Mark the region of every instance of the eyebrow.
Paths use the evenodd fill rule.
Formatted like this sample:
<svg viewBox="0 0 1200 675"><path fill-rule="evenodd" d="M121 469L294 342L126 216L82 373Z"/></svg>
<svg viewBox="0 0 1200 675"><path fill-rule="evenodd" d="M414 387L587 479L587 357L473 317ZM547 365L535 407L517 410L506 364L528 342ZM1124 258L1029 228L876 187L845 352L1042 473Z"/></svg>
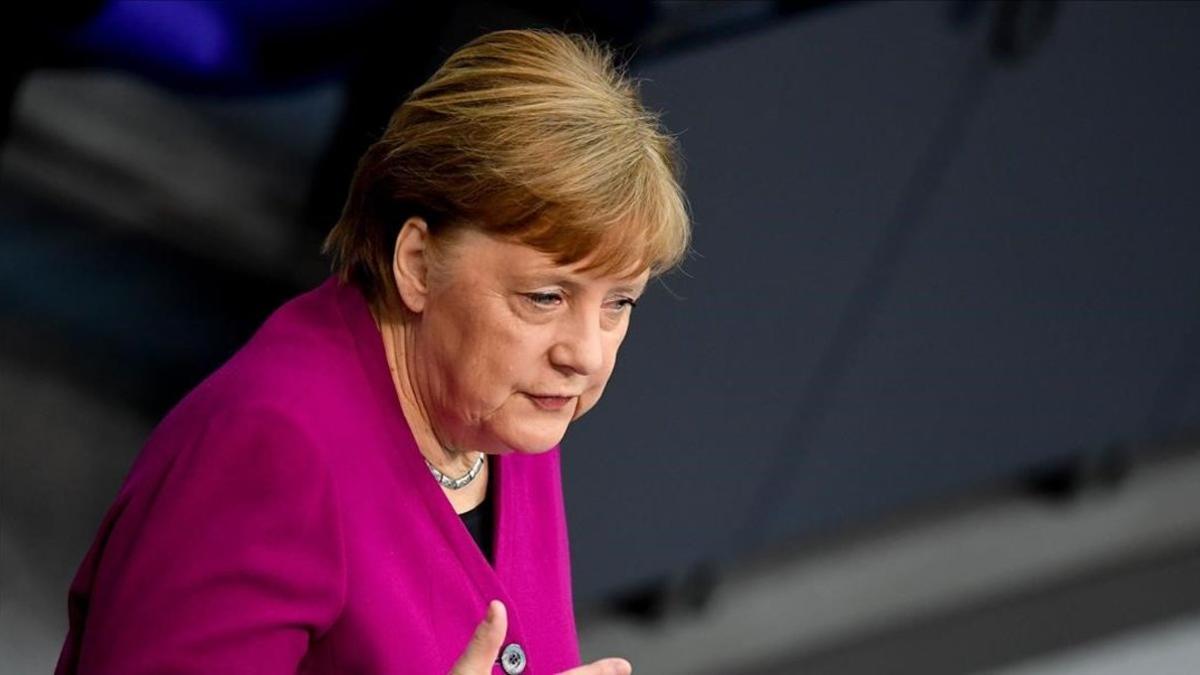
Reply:
<svg viewBox="0 0 1200 675"><path fill-rule="evenodd" d="M548 283L559 285L569 290L577 291L584 285L579 282L571 278L553 274L543 276L534 274L531 280L535 279L539 281L543 280ZM612 288L611 290L615 292L621 292L633 294L640 294L644 292L647 285L634 283L626 283Z"/></svg>
<svg viewBox="0 0 1200 675"><path fill-rule="evenodd" d="M615 291L639 295L644 292L646 288L645 284L640 285L636 284L629 284L620 286L613 289Z"/></svg>

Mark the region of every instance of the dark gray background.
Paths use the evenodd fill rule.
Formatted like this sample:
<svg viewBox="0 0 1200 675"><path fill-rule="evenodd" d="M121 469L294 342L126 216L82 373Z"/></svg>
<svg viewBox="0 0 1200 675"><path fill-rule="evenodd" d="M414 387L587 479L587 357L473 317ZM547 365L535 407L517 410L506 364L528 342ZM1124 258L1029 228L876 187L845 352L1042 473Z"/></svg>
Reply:
<svg viewBox="0 0 1200 675"><path fill-rule="evenodd" d="M999 59L992 43L1005 3L803 2L808 11L774 12L788 3L741 3L653 3L665 18L650 29L633 66L647 101L679 136L687 163L686 187L695 215L695 255L646 295L603 403L569 432L563 452L577 597L581 611L727 569L775 551L812 546L930 505L954 509L959 499L1071 469L1070 460L1144 455L1200 440L1199 97L1200 3L1025 2L1026 33L1038 6L1055 8L1048 33L1019 59ZM347 94L344 81L246 98L179 93L127 74L85 69L37 71L18 93L0 178L0 664L46 664L65 633L65 588L142 440L163 411L242 343L278 302L320 281L326 268L316 253L320 232L303 228L306 194ZM663 27L701 25L716 17L722 28L663 39Z"/></svg>
<svg viewBox="0 0 1200 675"><path fill-rule="evenodd" d="M602 406L568 435L565 458L578 591L584 598L707 560L720 561L879 516L889 510L979 487L1074 453L1156 441L1200 430L1200 150L1199 5L1063 2L1050 36L1025 62L1007 65L988 58L986 17L961 21L956 3L867 3L831 10L711 49L665 59L638 70L650 103L663 109L687 152L687 189L696 214L695 255L641 306Z"/></svg>

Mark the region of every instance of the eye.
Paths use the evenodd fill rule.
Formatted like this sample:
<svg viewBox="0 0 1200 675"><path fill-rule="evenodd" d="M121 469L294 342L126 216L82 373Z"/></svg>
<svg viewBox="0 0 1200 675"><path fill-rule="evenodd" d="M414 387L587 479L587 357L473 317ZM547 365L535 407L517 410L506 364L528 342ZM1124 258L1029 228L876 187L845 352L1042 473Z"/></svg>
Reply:
<svg viewBox="0 0 1200 675"><path fill-rule="evenodd" d="M562 295L556 292L534 292L524 294L526 299L534 305L541 308L551 308L561 304L563 300Z"/></svg>
<svg viewBox="0 0 1200 675"><path fill-rule="evenodd" d="M630 310L638 305L632 298L624 297L614 299L610 304L610 307L616 311L623 311Z"/></svg>

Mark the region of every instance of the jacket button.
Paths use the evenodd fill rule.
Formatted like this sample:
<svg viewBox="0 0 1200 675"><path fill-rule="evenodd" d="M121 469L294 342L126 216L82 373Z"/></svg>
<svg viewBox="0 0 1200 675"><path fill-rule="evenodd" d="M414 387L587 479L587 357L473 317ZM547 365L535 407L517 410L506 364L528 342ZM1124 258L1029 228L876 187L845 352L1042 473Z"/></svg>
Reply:
<svg viewBox="0 0 1200 675"><path fill-rule="evenodd" d="M525 670L527 662L526 655L522 647L516 643L509 643L503 650L500 656L500 663L504 672L508 675L519 675Z"/></svg>

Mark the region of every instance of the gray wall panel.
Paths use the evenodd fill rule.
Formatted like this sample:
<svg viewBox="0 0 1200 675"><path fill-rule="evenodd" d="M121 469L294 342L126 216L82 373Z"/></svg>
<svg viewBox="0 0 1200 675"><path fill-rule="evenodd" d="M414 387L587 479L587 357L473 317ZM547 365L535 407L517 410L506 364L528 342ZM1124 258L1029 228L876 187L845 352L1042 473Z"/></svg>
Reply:
<svg viewBox="0 0 1200 675"><path fill-rule="evenodd" d="M677 297L657 287L638 310L616 375L600 408L574 428L566 441L565 461L578 593L584 596L671 570L690 561L727 554L737 530L763 490L779 489L759 482L783 439L799 391L827 347L846 301L870 260L870 246L895 208L909 173L934 129L967 50L978 45L948 26L946 6L850 6L814 15L761 35L652 64L641 70L649 102L668 111L667 125L680 133L688 161L687 186L696 217L696 256L665 282Z"/></svg>

